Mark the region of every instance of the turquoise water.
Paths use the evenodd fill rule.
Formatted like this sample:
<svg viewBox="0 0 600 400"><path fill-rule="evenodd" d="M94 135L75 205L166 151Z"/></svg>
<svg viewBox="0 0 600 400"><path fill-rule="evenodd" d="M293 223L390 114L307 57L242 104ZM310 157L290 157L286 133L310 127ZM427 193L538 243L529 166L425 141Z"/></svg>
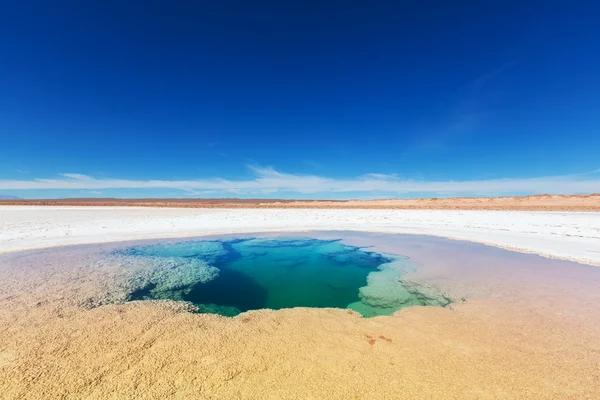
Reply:
<svg viewBox="0 0 600 400"><path fill-rule="evenodd" d="M407 269L410 264L403 259L368 251L359 247L347 246L336 240L332 241L312 239L251 239L207 241L194 241L146 246L138 246L119 251L119 255L149 262L151 267L143 271L137 279L140 287L130 295L130 300L169 299L192 302L200 311L232 316L250 310L301 307L320 307L351 308L366 316L387 315L405 306L434 303L436 300L402 284L400 277Z"/></svg>

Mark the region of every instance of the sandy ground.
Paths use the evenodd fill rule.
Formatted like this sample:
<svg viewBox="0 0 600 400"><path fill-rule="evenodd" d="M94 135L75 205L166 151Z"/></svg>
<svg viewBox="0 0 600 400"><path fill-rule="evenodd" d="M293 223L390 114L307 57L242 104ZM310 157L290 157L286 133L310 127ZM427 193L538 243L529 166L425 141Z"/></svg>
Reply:
<svg viewBox="0 0 600 400"><path fill-rule="evenodd" d="M375 244L374 250L408 254L423 266L409 277L412 281L436 286L458 300L451 308L409 307L390 317L364 318L348 310L314 309L267 310L248 312L234 318L189 313L183 303L161 302L141 302L121 303L126 293L120 289L129 272L120 265L102 263L95 254L111 246L71 247L31 252L4 254L0 259L0 399L79 399L164 398L187 399L595 399L600 398L600 271L595 267L526 255L480 245L430 238L324 233L320 237L344 237L347 244Z"/></svg>
<svg viewBox="0 0 600 400"><path fill-rule="evenodd" d="M324 230L351 230L396 233L426 234L476 242L563 259L600 265L600 213L588 212L545 212L454 210L359 210L337 209L207 209L185 208L38 206L0 206L0 252L85 243L95 243L163 237L184 237L215 234L279 231Z"/></svg>
<svg viewBox="0 0 600 400"><path fill-rule="evenodd" d="M42 200L0 200L0 205L30 205L49 206L53 205L72 206L133 206L156 207L201 208L280 208L355 209L429 209L452 210L515 210L538 211L600 211L600 194L588 195L539 195L515 197L501 197L489 198L483 197L427 198L405 199L329 201L319 200L297 200L214 198L144 199L127 199L93 198Z"/></svg>

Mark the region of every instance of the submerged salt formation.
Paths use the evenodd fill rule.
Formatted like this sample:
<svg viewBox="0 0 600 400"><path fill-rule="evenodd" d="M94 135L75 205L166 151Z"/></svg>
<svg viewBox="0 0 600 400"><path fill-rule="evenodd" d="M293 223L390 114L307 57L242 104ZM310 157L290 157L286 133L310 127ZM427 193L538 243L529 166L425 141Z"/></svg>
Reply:
<svg viewBox="0 0 600 400"><path fill-rule="evenodd" d="M149 284L153 285L151 291L154 297L159 298L171 298L178 297L189 292L194 285L199 284L206 283L218 277L219 270L205 262L197 259L190 259L173 257L171 258L160 258L148 279Z"/></svg>
<svg viewBox="0 0 600 400"><path fill-rule="evenodd" d="M229 317L233 317L239 315L242 311L236 307L213 304L204 304L197 306L197 310L202 313L218 314L219 315Z"/></svg>
<svg viewBox="0 0 600 400"><path fill-rule="evenodd" d="M120 252L121 256L128 258L130 263L135 259L148 266L145 268L141 268L133 280L131 299L166 299L181 300L196 285L206 283L218 277L219 269L209 264L221 257L225 256L227 252L222 243L209 241L198 241L167 244L160 244L152 246L136 246Z"/></svg>
<svg viewBox="0 0 600 400"><path fill-rule="evenodd" d="M367 268L371 267L374 264L380 264L392 261L395 257L367 251L360 247L344 245L342 249L340 249L340 240L334 240L319 247L319 252L324 256L341 265L351 262L356 265Z"/></svg>
<svg viewBox="0 0 600 400"><path fill-rule="evenodd" d="M430 288L424 288L405 281L401 278L408 272L417 267L406 259L399 258L393 261L379 266L379 271L371 272L367 277L367 285L359 289L360 301L349 304L348 308L352 309L367 317L382 315L390 315L402 308L415 305L422 305L445 306L450 303L449 299Z"/></svg>
<svg viewBox="0 0 600 400"><path fill-rule="evenodd" d="M123 255L153 257L199 257L208 262L214 261L220 257L224 256L228 253L221 241L186 241L174 243L164 243L142 246L135 246L118 252Z"/></svg>
<svg viewBox="0 0 600 400"><path fill-rule="evenodd" d="M183 296L188 293L194 285L206 283L218 277L219 273L219 269L214 267L203 261L195 259L190 259L174 257L166 258L153 257L150 262L153 266L149 269L139 271L131 280L130 288L131 286L131 299L164 299L183 300Z"/></svg>

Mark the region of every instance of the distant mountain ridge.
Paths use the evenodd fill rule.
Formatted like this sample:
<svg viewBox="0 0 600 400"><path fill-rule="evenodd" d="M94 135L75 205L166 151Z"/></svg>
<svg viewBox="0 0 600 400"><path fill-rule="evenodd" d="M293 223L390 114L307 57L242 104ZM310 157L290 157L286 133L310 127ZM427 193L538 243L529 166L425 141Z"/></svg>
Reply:
<svg viewBox="0 0 600 400"><path fill-rule="evenodd" d="M361 200L300 200L216 198L148 198L144 199L134 198L130 199L100 198L58 199L16 200L3 200L2 205L61 206L113 206L203 208L253 208L344 209L389 209L408 210L412 209L449 210L515 210L528 211L575 211L600 212L600 193L588 195L542 195L494 197L417 198L407 199Z"/></svg>
<svg viewBox="0 0 600 400"><path fill-rule="evenodd" d="M22 200L22 198L16 196L8 195L4 195L0 194L0 200Z"/></svg>

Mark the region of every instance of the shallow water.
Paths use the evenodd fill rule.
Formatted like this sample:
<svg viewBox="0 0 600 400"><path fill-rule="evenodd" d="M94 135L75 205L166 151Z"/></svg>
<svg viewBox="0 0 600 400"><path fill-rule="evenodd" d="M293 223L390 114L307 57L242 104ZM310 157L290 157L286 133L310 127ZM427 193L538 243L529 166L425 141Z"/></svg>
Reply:
<svg viewBox="0 0 600 400"><path fill-rule="evenodd" d="M404 257L376 253L360 247L346 245L337 240L323 240L308 238L248 238L241 239L164 243L147 246L137 246L117 251L117 255L129 258L150 260L153 266L150 272L146 271L145 283L130 296L130 300L168 299L192 302L202 312L215 313L227 316L234 316L249 310L303 307L332 308L350 308L367 317L390 314L404 307L415 305L447 305L449 301L442 296L424 292L402 281L402 276L415 269L416 265Z"/></svg>

